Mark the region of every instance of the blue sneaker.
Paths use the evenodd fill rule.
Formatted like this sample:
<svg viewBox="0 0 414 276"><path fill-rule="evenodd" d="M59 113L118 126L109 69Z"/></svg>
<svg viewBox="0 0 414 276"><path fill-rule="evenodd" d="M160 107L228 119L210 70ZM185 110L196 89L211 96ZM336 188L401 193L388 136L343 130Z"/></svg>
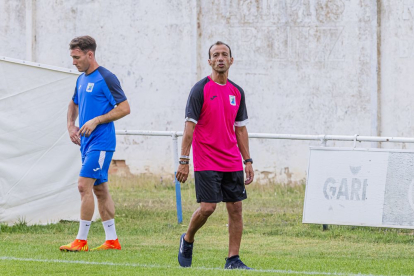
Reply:
<svg viewBox="0 0 414 276"><path fill-rule="evenodd" d="M224 267L224 269L240 269L251 270L253 269L247 266L240 260L239 255L236 255L229 258L226 258L226 263Z"/></svg>
<svg viewBox="0 0 414 276"><path fill-rule="evenodd" d="M180 246L178 256L178 261L181 267L190 267L192 262L193 243L188 243L190 242L185 241L184 236L187 234L185 233L181 235L180 242Z"/></svg>

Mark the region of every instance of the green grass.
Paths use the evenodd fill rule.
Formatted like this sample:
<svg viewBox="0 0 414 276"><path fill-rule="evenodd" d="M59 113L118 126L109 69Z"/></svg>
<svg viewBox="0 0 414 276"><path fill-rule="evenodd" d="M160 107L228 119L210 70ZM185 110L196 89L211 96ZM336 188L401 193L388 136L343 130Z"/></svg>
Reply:
<svg viewBox="0 0 414 276"><path fill-rule="evenodd" d="M304 275L308 272L335 273L342 275L355 274L392 275L414 275L414 246L413 231L409 230L343 226L330 226L328 231L322 231L322 225L305 225L301 223L304 193L304 185L292 187L271 183L264 185L254 184L247 187L248 199L244 201L244 231L241 249L241 258L246 264L260 270L253 272L227 271L222 270L227 252L228 235L227 230L227 216L224 204L220 204L213 215L197 235L192 268L184 269L180 268L177 262L177 254L180 235L185 231L192 213L199 206L195 201L194 183L182 184L182 196L184 224L177 224L175 205L175 190L172 184L162 184L154 178L143 177L129 178L111 177L110 186L117 210L116 222L117 232L123 247L122 251L70 253L59 252L58 247L75 239L79 223L66 221L51 225L27 226L23 220L12 226L0 225L0 275L74 275L78 274L95 275L251 275L269 274L287 275L289 270L296 275ZM88 241L90 248L103 243L105 235L100 221L92 223Z"/></svg>

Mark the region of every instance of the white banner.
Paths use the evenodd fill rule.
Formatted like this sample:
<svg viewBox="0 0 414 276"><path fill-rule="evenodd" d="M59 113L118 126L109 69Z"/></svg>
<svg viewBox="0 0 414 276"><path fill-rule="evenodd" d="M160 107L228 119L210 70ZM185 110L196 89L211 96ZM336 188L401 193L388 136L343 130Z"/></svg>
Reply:
<svg viewBox="0 0 414 276"><path fill-rule="evenodd" d="M364 226L390 227L397 228L414 228L414 152L403 150L336 148L323 148L311 148L303 215L303 223L330 224Z"/></svg>
<svg viewBox="0 0 414 276"><path fill-rule="evenodd" d="M27 224L43 224L57 222L62 219L69 220L79 220L80 197L77 187L78 174L81 167L81 159L79 147L71 143L67 130L66 123L67 107L72 97L78 74L74 74L65 69L59 70L40 65L32 66L25 64L0 60L0 222L11 224L24 220Z"/></svg>

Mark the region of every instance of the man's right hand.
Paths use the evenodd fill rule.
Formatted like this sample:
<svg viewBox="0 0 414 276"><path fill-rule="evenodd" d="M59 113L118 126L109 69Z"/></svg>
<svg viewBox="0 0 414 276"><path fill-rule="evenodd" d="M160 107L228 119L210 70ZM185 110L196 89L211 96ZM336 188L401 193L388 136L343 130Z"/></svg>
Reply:
<svg viewBox="0 0 414 276"><path fill-rule="evenodd" d="M189 165L182 165L180 164L177 171L176 178L179 182L183 183L187 180L189 173Z"/></svg>
<svg viewBox="0 0 414 276"><path fill-rule="evenodd" d="M79 127L78 127L74 125L69 127L68 126L68 130L71 141L75 144L80 146L80 136L78 135Z"/></svg>

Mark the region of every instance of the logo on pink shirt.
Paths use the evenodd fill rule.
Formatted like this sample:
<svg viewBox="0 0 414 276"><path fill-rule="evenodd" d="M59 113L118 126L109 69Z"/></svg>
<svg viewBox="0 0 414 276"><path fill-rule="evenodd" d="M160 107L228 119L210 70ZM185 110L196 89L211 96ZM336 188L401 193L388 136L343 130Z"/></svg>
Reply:
<svg viewBox="0 0 414 276"><path fill-rule="evenodd" d="M234 106L236 106L236 97L233 95L229 95L230 100L230 104Z"/></svg>

